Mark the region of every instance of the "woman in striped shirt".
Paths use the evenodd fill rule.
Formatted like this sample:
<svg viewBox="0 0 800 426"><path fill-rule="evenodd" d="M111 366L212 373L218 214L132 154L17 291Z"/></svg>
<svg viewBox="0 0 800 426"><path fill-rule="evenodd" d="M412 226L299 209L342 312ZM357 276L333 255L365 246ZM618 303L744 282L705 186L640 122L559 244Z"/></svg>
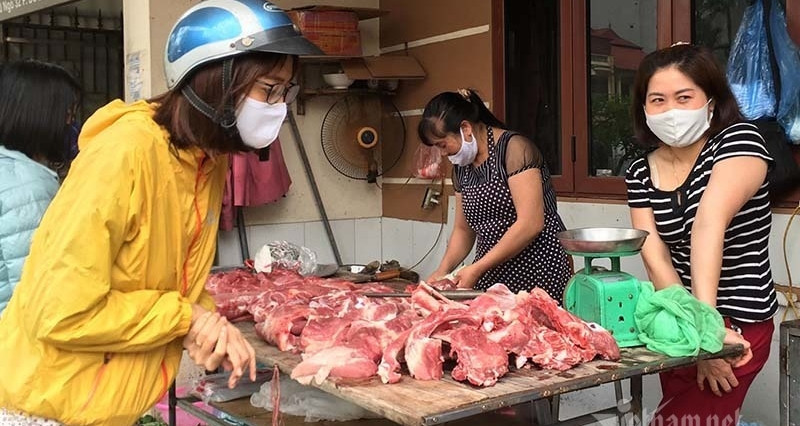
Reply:
<svg viewBox="0 0 800 426"><path fill-rule="evenodd" d="M627 173L628 198L633 226L651 232L641 252L650 279L657 289L680 283L689 288L697 299L718 309L728 325L726 343L741 342L747 348L745 354L738 359L699 361L697 366L661 374L662 398L653 424L669 419L700 419L702 424L735 424L748 387L768 359L777 303L768 255L768 242L771 224L767 171L773 162L756 127L744 121L722 71L708 50L684 44L650 53L640 64L634 87L634 124L638 139L655 149L633 162Z"/></svg>

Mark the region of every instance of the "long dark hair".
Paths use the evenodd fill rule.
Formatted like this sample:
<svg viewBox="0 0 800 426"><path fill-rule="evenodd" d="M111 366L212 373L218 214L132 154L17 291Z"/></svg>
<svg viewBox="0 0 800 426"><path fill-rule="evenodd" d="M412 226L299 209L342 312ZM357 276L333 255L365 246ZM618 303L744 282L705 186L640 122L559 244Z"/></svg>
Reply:
<svg viewBox="0 0 800 426"><path fill-rule="evenodd" d="M664 68L675 67L689 78L704 91L708 98L714 100L714 112L706 136L717 134L732 124L744 120L729 86L725 75L708 49L694 45L682 44L655 51L647 55L640 64L636 76L634 86L632 111L634 119L634 129L637 140L645 146L653 147L658 145L659 140L652 132L647 125L644 109L649 81L656 72Z"/></svg>
<svg viewBox="0 0 800 426"><path fill-rule="evenodd" d="M20 151L32 159L45 163L49 166L67 161L69 156L67 142L76 108L79 103L81 90L79 83L67 70L57 65L34 60L23 60L4 64L0 70L0 144L11 150Z"/></svg>
<svg viewBox="0 0 800 426"><path fill-rule="evenodd" d="M451 133L459 134L460 125L464 120L475 123L482 123L492 127L505 128L505 124L492 114L478 95L473 89L462 89L457 92L442 92L431 99L426 105L420 122L418 126L418 134L420 139L424 144L429 146L433 144L432 139L440 139Z"/></svg>
<svg viewBox="0 0 800 426"><path fill-rule="evenodd" d="M176 149L185 149L189 147L197 147L217 152L230 153L250 150L237 134L231 134L193 107L181 92L182 85L150 100L157 104L153 120L169 132L171 146ZM223 73L221 60L205 65L194 72L186 81L197 95L217 111L221 111L232 98L236 103L245 98L258 78L284 66L287 61L292 61L293 74L297 72L297 57L283 54L258 52L235 57L234 61L231 85L227 92L223 93L222 87Z"/></svg>

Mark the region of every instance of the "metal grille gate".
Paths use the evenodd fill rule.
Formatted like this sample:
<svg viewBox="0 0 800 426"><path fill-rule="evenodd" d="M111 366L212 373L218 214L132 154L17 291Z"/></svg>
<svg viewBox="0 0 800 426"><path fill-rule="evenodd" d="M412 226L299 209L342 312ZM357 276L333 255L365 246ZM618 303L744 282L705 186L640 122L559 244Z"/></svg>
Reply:
<svg viewBox="0 0 800 426"><path fill-rule="evenodd" d="M59 64L73 73L83 87L83 97L78 119L83 120L109 101L124 96L122 16L105 16L99 9L96 16L87 16L79 14L78 9L68 15L63 13L64 8L48 10L1 23L0 28L0 58L4 61L23 59L36 59Z"/></svg>

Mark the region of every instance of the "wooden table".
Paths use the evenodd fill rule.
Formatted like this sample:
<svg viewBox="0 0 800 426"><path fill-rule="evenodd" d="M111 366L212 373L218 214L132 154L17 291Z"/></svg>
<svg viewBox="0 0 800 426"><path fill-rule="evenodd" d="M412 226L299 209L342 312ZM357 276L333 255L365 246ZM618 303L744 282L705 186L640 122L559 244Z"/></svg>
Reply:
<svg viewBox="0 0 800 426"><path fill-rule="evenodd" d="M569 392L614 382L617 386L619 400L620 380L630 379L632 399L628 403L628 413L641 420L641 392L642 376L694 364L697 360L737 355L742 352L742 346L727 346L716 354L702 353L695 357L672 358L649 351L643 347L621 349L622 359L617 362L599 360L582 364L563 372L535 369L512 369L493 386L480 388L453 380L446 371L443 380L433 381L418 381L405 374L399 383L385 385L377 377L357 384L349 383L337 383L329 379L316 387L351 402L394 422L408 426L426 426L469 418L502 408L533 401L548 402L547 398ZM255 348L257 360L268 366L276 366L288 375L301 360L299 355L280 351L257 336L252 323L239 323L238 327ZM548 424L559 420L545 417L538 419L540 423ZM371 422L362 425L372 426ZM264 424L259 420L256 424Z"/></svg>

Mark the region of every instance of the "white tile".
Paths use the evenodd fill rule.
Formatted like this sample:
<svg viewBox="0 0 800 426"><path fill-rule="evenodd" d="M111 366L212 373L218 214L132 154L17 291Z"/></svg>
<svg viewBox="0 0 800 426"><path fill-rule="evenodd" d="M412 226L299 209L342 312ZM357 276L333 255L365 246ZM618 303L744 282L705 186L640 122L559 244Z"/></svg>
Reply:
<svg viewBox="0 0 800 426"><path fill-rule="evenodd" d="M318 263L336 263L334 252L323 222L318 221L304 223L304 228L305 238L304 245L316 253ZM354 219L341 220L331 221L330 224L335 240L336 245L343 263L353 263L354 253Z"/></svg>
<svg viewBox="0 0 800 426"><path fill-rule="evenodd" d="M414 261L412 251L412 222L410 221L388 218L384 218L381 225L382 245L382 261L396 260L403 265L411 265Z"/></svg>
<svg viewBox="0 0 800 426"><path fill-rule="evenodd" d="M304 245L305 239L304 224L300 223L289 223L285 224L256 225L247 227L248 233L248 245L252 256L265 244L275 241L287 241L299 245Z"/></svg>
<svg viewBox="0 0 800 426"><path fill-rule="evenodd" d="M346 220L336 220L331 222L331 227L336 240L342 264L350 264L354 263L355 255L355 219L348 219Z"/></svg>
<svg viewBox="0 0 800 426"><path fill-rule="evenodd" d="M367 219L356 219L354 225L355 254L353 263L361 264L365 264L375 260L379 260L383 259L382 252L381 218L371 218Z"/></svg>
<svg viewBox="0 0 800 426"><path fill-rule="evenodd" d="M454 226L456 211L456 204L455 197L451 196L449 200L448 217L447 222L443 231L440 244L437 248L439 251L439 260L443 257L446 251L448 242L453 230ZM475 252L475 247L473 243L473 246L463 261L461 265L467 265L474 262Z"/></svg>
<svg viewBox="0 0 800 426"><path fill-rule="evenodd" d="M242 265L243 261L241 257L241 251L238 236L238 232L235 228L230 231L218 231L217 252L217 265L222 266Z"/></svg>
<svg viewBox="0 0 800 426"><path fill-rule="evenodd" d="M789 224L790 215L780 214L773 214L773 220L770 238L770 244L769 251L773 277L776 283L787 285L788 283L787 266L784 257L784 247L783 243L784 233L786 233L786 257L789 262L789 266L792 277L793 285L800 286L800 262L795 261L800 258L800 223L796 220Z"/></svg>
<svg viewBox="0 0 800 426"><path fill-rule="evenodd" d="M303 245L316 253L318 263L335 263L335 259L331 245L324 227L321 221L305 222L304 225L304 240Z"/></svg>
<svg viewBox="0 0 800 426"><path fill-rule="evenodd" d="M762 369L756 377L747 393L741 412L742 419L748 422L758 422L763 425L779 425L779 407L777 395L778 385L780 379L779 374L779 342L773 341L771 346L769 359Z"/></svg>
<svg viewBox="0 0 800 426"><path fill-rule="evenodd" d="M430 275L436 268L439 264L443 256L446 245L446 241L449 236L446 229L441 224L426 222L414 221L412 224L412 248L413 262L410 266L417 262L421 262L414 269L424 279Z"/></svg>

